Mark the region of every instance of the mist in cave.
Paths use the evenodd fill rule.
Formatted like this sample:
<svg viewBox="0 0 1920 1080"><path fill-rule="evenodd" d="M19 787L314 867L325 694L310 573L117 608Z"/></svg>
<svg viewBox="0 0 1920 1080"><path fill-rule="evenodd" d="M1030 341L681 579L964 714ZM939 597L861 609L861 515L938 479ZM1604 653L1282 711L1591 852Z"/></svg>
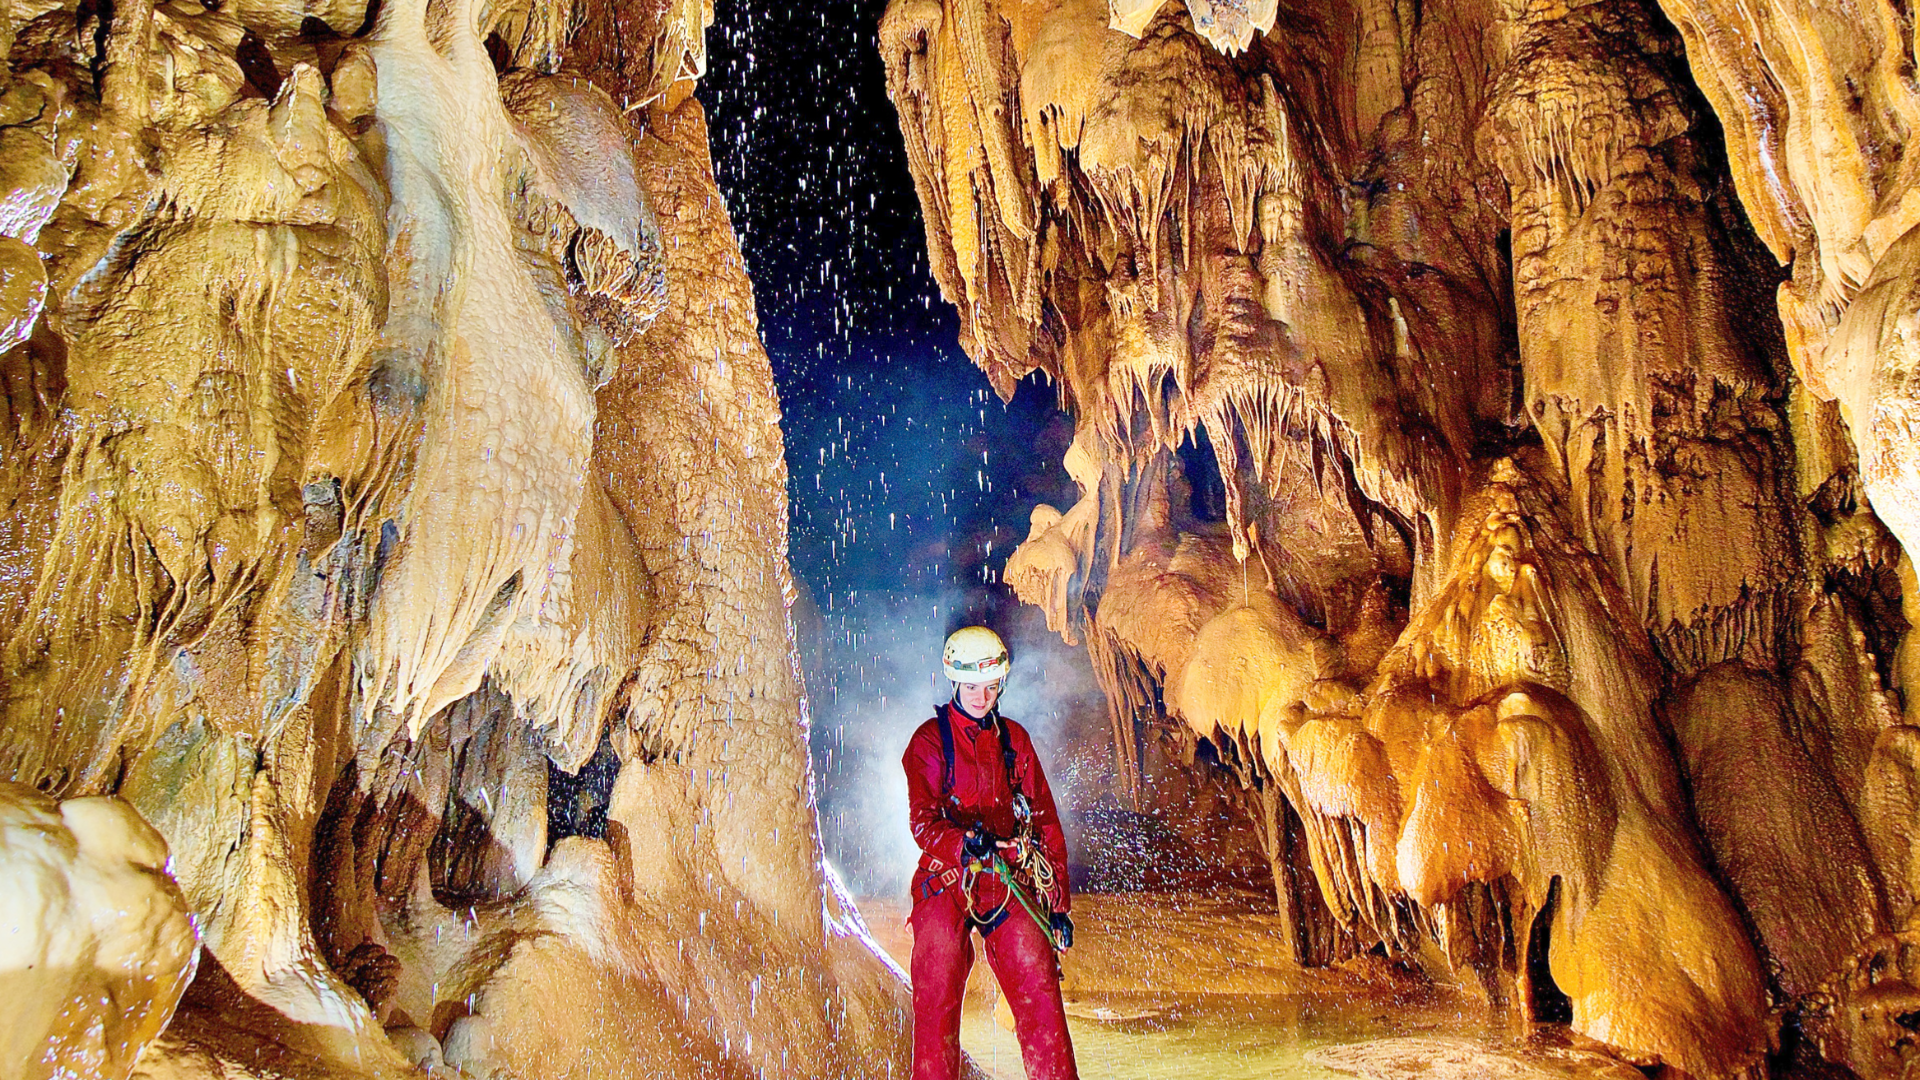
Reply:
<svg viewBox="0 0 1920 1080"><path fill-rule="evenodd" d="M882 4L850 2L800 10L724 9L703 91L715 135L716 174L741 237L783 406L791 515L791 554L803 596L793 611L809 693L810 741L827 855L862 895L903 895L917 852L907 831L905 778L898 765L909 735L951 691L938 669L940 642L962 625L986 623L1003 630L1022 659L1003 708L1024 720L1044 746L1062 749L1105 708L1083 656L1058 645L996 577L1006 555L1024 535L1029 500L1064 498L1072 485L1061 464L1072 429L1041 379L1004 404L958 347L955 320L927 270L917 203L894 127L875 35ZM1111 783L1097 771L1070 785L1069 807L1092 803Z"/></svg>
<svg viewBox="0 0 1920 1080"><path fill-rule="evenodd" d="M794 572L804 594L792 610L809 696L809 739L826 860L861 904L876 938L904 969L911 951L905 900L917 851L907 827L907 787L900 760L909 735L953 690L939 671L939 643L959 626L990 625L1009 641L1016 665L1000 707L1035 734L1068 830L1073 885L1093 907L1089 968L1066 958L1068 994L1083 1075L1142 1078L1335 1077L1370 1068L1387 1077L1439 1057L1465 1077L1516 1064L1489 1053L1502 1036L1476 1009L1397 977L1315 979L1301 972L1274 923L1273 882L1260 851L1257 802L1213 744L1130 730L1132 760L1117 746L1106 700L1085 651L1066 645L1000 578L1037 502L1070 505L1080 495L1063 462L1075 431L1053 379L1032 374L1004 402L959 346L957 321L928 270L919 205L895 131L876 36L884 4L868 0L797 9L722 8L703 95L714 131L715 173L741 238L784 411ZM991 1078L1024 1076L1010 1017L982 960L971 982L964 1041L975 1066ZM1227 514L1216 455L1203 429L1179 443L1191 516L1217 525ZM1605 1075L1605 1064L1559 1050L1536 1056L1525 1075ZM1441 1033L1442 1041L1379 1042L1412 1033Z"/></svg>
<svg viewBox="0 0 1920 1080"><path fill-rule="evenodd" d="M912 731L952 690L938 671L940 642L961 625L989 624L1008 640L1017 661L1001 708L1025 724L1043 749L1073 837L1076 883L1168 882L1214 873L1242 889L1260 882L1229 867L1236 845L1229 837L1214 851L1153 847L1169 827L1145 814L1116 772L1106 705L1085 654L1066 645L998 579L1009 553L1025 536L1033 502L1070 503L1077 493L1062 463L1074 430L1051 383L1036 374L1004 403L959 347L955 317L927 269L918 204L898 139L876 40L882 5L869 1L790 12L741 8L719 28L702 94L712 111L717 175L741 236L784 409L795 573L806 593L794 616L810 695L812 753L827 855L861 896L900 898L917 854L907 830L901 753ZM1210 457L1210 447L1188 442L1188 452Z"/></svg>
<svg viewBox="0 0 1920 1080"><path fill-rule="evenodd" d="M915 1069L906 740L949 694L939 647L956 628L989 625L1011 646L1004 710L1029 730L1061 810L1076 937L1053 961L1083 1077L1864 1079L1920 1077L1920 579L1920 379L1920 168L1905 156L1920 110L1912 11L1893 0L1300 0L497 0L34 0L0 7L0 1013L0 1079L900 1079ZM981 962L965 989L962 1080L1025 1076L1014 1007Z"/></svg>

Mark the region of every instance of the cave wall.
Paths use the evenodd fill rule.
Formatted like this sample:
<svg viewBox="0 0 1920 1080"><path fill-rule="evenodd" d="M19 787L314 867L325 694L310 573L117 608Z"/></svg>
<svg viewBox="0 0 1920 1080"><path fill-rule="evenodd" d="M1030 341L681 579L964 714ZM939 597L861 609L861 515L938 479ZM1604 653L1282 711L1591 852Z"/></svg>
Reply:
<svg viewBox="0 0 1920 1080"><path fill-rule="evenodd" d="M1083 494L1074 507L1040 506L1003 576L1070 643L1084 642L1109 694L1118 763L1137 770L1141 732L1170 718L1215 745L1265 807L1261 836L1297 955L1312 963L1377 950L1472 986L1521 1021L1556 1013L1634 1063L1691 1076L1736 1076L1820 1054L1865 1076L1898 1075L1912 1057L1913 816L1906 555L1905 311L1912 17L1899 5L1458 2L1164 3L1159 0L892 0L879 35L941 288L960 313L963 345L1004 397L1038 371L1077 423L1065 464Z"/></svg>
<svg viewBox="0 0 1920 1080"><path fill-rule="evenodd" d="M46 956L102 956L99 979L41 991L8 983L6 1001L74 1006L20 1046L54 1046L103 1075L396 1075L423 1063L474 1077L596 1076L609 1068L671 1076L860 1075L903 1055L903 990L820 865L792 628L780 411L738 245L711 173L704 113L692 93L713 11L699 3L538 5L421 0L376 4L30 4L0 13L5 327L0 425L0 795L7 857L52 884L83 882L153 913L138 934L89 923L84 899L9 909ZM59 1055L6 1062L5 1076L45 1076ZM15 841L66 830L49 855ZM138 816L104 827L96 803Z"/></svg>

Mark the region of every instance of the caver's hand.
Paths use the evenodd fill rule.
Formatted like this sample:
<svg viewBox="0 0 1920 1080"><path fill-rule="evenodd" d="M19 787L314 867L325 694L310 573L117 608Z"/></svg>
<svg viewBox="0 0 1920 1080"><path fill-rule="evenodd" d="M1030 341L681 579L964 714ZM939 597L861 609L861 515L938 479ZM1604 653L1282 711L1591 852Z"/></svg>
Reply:
<svg viewBox="0 0 1920 1080"><path fill-rule="evenodd" d="M1065 913L1053 913L1050 918L1051 932L1056 948L1062 951L1072 948L1074 928L1071 918Z"/></svg>
<svg viewBox="0 0 1920 1080"><path fill-rule="evenodd" d="M992 833L982 828L976 827L967 831L964 843L964 849L967 855L973 858L984 859L995 850L997 845L1004 843Z"/></svg>

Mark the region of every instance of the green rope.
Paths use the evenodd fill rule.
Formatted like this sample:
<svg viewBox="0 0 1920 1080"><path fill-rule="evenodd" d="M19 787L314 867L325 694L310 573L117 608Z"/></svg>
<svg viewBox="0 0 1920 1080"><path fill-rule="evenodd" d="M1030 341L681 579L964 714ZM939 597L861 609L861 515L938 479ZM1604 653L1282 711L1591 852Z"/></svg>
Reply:
<svg viewBox="0 0 1920 1080"><path fill-rule="evenodd" d="M1041 916L1013 876L1011 869L1003 858L996 852L991 855L994 874L1001 879L1010 893L1058 951L1059 943L1052 930L1050 919Z"/></svg>

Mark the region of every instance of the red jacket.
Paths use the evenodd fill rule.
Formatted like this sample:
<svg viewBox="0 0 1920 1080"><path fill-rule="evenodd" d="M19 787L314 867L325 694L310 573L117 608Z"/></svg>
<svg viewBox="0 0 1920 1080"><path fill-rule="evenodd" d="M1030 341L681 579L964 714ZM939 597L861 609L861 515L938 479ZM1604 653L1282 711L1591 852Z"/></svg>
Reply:
<svg viewBox="0 0 1920 1080"><path fill-rule="evenodd" d="M908 784L911 832L923 853L913 878L912 893L916 905L955 886L965 860L964 839L967 829L978 825L1002 839L1013 839L1018 827L998 730L991 723L974 720L952 704L939 706L948 717L953 738L953 785L950 799L944 789L945 757L938 715L922 724L910 741L902 761ZM1067 912L1070 902L1065 841L1053 797L1026 729L1003 716L998 721L1007 733L1014 753L1013 780L1030 804L1034 842L1054 868L1054 886L1046 899L1053 912ZM997 880L981 873L975 896L985 907L999 903Z"/></svg>

